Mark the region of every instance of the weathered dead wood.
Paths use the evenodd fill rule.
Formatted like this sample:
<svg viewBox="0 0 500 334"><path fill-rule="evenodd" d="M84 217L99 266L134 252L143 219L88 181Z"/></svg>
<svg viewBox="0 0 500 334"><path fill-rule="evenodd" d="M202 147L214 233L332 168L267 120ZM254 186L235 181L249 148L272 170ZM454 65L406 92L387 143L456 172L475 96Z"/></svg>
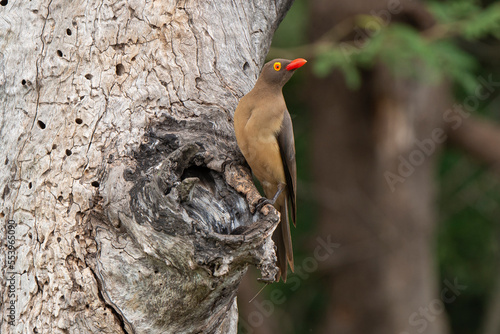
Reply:
<svg viewBox="0 0 500 334"><path fill-rule="evenodd" d="M250 207L259 199L248 172L241 166L242 160L233 135L232 114L240 97L252 88L265 57L274 31L290 5L291 1L105 1L68 2L61 0L6 2L0 7L0 148L1 238L5 241L8 220L15 222L16 258L14 268L16 296L10 300L4 283L0 287L4 315L11 300L15 303L15 320L12 326L2 316L1 332L19 333L236 333L237 312L235 294L240 278L250 263L262 268L263 279L272 279L275 273L273 244L269 238L279 218L274 210L260 214L251 213ZM7 263L2 256L0 263L5 280Z"/></svg>
<svg viewBox="0 0 500 334"><path fill-rule="evenodd" d="M266 216L251 213L245 197L228 185L239 181L244 190L235 183L233 187L255 199L249 203L255 204L259 197L251 181L250 174L225 155L214 165L215 155L221 152L221 146L232 142L230 135L225 142L222 134L206 133L203 124L211 124L210 119L177 122L165 114L153 128L148 128L147 137L131 161L136 166L112 164L100 190L102 199L92 211L92 232L98 246L94 261L88 261L102 287L103 296L107 303L114 306L128 331L148 332L153 329L158 332L185 333L233 333L237 323L236 293L238 285L249 264L253 264L262 269L263 279L271 282L276 274L274 246L270 238L279 219L274 209Z"/></svg>

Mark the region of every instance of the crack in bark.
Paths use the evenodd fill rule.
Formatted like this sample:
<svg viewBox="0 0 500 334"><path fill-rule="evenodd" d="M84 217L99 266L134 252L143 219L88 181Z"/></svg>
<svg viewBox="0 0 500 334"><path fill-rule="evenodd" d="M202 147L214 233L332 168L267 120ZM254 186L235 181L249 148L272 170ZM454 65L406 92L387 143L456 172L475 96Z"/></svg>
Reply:
<svg viewBox="0 0 500 334"><path fill-rule="evenodd" d="M45 41L44 36L46 24L48 20L50 13L50 4L51 6L53 0L50 0L48 5L47 6L47 15L45 18L44 23L40 37L40 39L42 43L42 48L40 54L40 56L36 63L36 80L35 78L36 86L37 97L36 100L36 106L35 113L30 131L33 129L38 113L39 104L40 96L40 89L41 85L40 80L41 63L44 57L45 47Z"/></svg>
<svg viewBox="0 0 500 334"><path fill-rule="evenodd" d="M91 266L87 267L89 268L97 284L98 292L98 297L101 302L103 305L107 305L109 310L111 310L111 311L118 322L119 326L122 330L124 334L129 333L134 334L135 332L132 327L129 326L131 325L126 326L126 322L122 314L121 314L117 311L116 307L113 303L109 303L103 296L102 291L103 291L102 284L96 273L92 268ZM131 330L130 332L126 329L128 328Z"/></svg>
<svg viewBox="0 0 500 334"><path fill-rule="evenodd" d="M88 153L90 149L95 132L98 126L104 115L105 115L108 108L108 98L104 93L103 96L105 100L104 108L103 112L99 116L94 126L89 142L86 153L88 154ZM85 171L86 167L86 165L84 169Z"/></svg>

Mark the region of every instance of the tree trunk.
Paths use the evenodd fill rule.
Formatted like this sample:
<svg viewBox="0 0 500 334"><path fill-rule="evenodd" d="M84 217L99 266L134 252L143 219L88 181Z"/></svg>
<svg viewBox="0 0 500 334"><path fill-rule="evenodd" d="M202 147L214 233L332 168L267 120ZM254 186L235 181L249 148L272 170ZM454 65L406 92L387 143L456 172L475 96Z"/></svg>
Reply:
<svg viewBox="0 0 500 334"><path fill-rule="evenodd" d="M321 235L331 235L341 246L324 265L326 292L329 296L329 306L320 332L342 334L353 333L447 333L447 328L433 253L435 220L434 207L435 192L433 186L436 155L446 136L446 127L443 121L443 113L449 106L449 86L445 83L438 85L395 77L380 63L373 70L363 72L363 86L355 92L347 88L344 77L337 72L324 79L310 79L307 99L312 113L313 141L313 170L318 186L315 190L321 205L319 213ZM315 40L344 19L360 13L378 15L385 24L402 21L424 29L433 21L414 1L336 1L316 0L311 3L312 36ZM355 40L360 36L350 36Z"/></svg>
<svg viewBox="0 0 500 334"><path fill-rule="evenodd" d="M259 198L235 142L231 117L240 97L250 90L256 80L275 29L290 5L290 0L267 2L132 1L4 1L0 9L0 146L3 151L0 167L1 223L0 235L10 251L0 261L5 282L0 288L3 314L1 332L17 333L236 333L237 314L236 289L249 263L258 265L265 280L272 280L276 273L274 249L270 237L279 217L274 210L264 214L251 214L250 209Z"/></svg>

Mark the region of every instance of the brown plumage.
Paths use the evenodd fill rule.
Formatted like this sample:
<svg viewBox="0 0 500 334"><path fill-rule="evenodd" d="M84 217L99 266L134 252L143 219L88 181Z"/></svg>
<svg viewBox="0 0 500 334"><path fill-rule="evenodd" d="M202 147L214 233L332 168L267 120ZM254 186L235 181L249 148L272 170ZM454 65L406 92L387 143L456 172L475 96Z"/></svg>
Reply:
<svg viewBox="0 0 500 334"><path fill-rule="evenodd" d="M282 88L296 70L307 62L300 58L292 61L283 59L275 59L265 64L259 77L253 89L240 100L234 115L234 124L236 137L238 145L254 174L261 184L267 199L261 202L258 208L268 203L274 205L281 215L281 221L273 235L273 239L277 247L278 266L280 270L277 280L281 277L285 282L287 275L287 261L293 271L294 267L291 234L289 222L290 216L294 226L296 222L296 165L294 139L292 123L282 93Z"/></svg>

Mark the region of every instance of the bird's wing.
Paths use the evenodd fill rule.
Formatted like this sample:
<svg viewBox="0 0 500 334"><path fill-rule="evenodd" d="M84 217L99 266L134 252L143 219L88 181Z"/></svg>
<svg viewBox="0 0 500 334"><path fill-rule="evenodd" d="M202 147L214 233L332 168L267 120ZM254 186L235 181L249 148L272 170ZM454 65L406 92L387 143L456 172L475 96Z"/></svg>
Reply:
<svg viewBox="0 0 500 334"><path fill-rule="evenodd" d="M285 110L281 128L277 138L285 174L285 178L287 186L288 199L291 205L291 211L292 221L295 227L296 225L296 182L297 184L296 165L293 126L289 112Z"/></svg>

